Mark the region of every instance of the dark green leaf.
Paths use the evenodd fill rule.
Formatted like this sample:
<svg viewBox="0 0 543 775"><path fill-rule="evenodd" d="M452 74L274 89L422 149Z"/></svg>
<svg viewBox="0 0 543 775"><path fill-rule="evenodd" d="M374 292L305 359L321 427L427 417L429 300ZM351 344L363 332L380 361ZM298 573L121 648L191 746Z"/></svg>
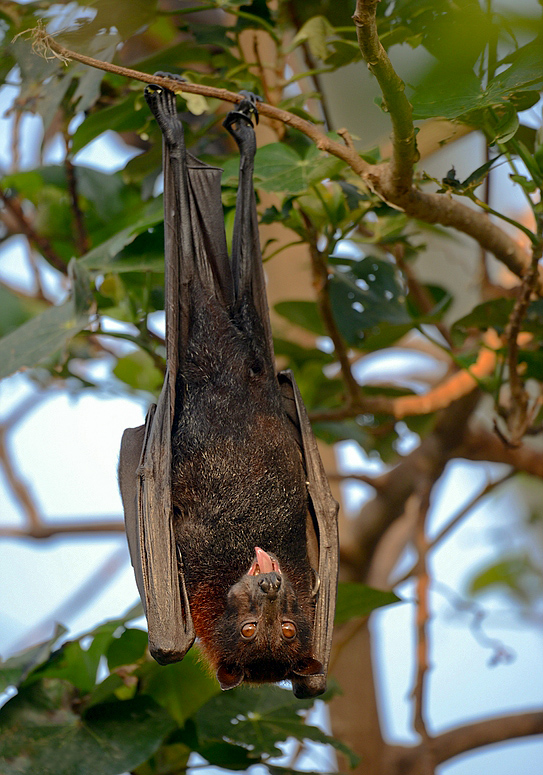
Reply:
<svg viewBox="0 0 543 775"><path fill-rule="evenodd" d="M482 330L486 330L491 327L496 329L499 333L503 331L508 323L509 317L513 309L514 303L512 299L499 298L476 306L472 312L458 320L454 324L454 328L461 331L466 331L471 328L477 328Z"/></svg>
<svg viewBox="0 0 543 775"><path fill-rule="evenodd" d="M184 658L182 662L161 666L154 662L148 662L138 669L137 673L141 678L144 691L169 712L169 713L180 725L213 696L220 691L217 681L211 675L202 661L197 649L193 647Z"/></svg>
<svg viewBox="0 0 543 775"><path fill-rule="evenodd" d="M291 322L321 336L325 336L325 331L315 302L307 301L284 301L276 304L274 308L277 313Z"/></svg>
<svg viewBox="0 0 543 775"><path fill-rule="evenodd" d="M360 618L368 615L377 608L395 603L401 602L401 599L396 596L393 592L378 590L362 584L349 582L340 582L338 586L338 595L335 620L336 624L340 624L354 618Z"/></svg>
<svg viewBox="0 0 543 775"><path fill-rule="evenodd" d="M62 636L67 632L66 628L59 624L56 625L55 632L51 638L46 641L29 648L6 660L0 662L0 692L3 692L7 687L12 685L17 686L28 676L30 672L45 662L50 656L55 645Z"/></svg>
<svg viewBox="0 0 543 775"><path fill-rule="evenodd" d="M77 698L73 688L67 682L55 679L50 679L23 689L0 710L0 745L3 756L2 775L116 775L135 768L152 754L175 725L171 717L150 698L141 696L132 700L93 706L82 718L74 710L74 702Z"/></svg>
<svg viewBox="0 0 543 775"><path fill-rule="evenodd" d="M118 638L115 638L111 641L107 650L107 656L108 666L110 670L123 665L130 665L136 662L144 656L148 643L148 639L147 632L139 629L130 628L125 630Z"/></svg>
<svg viewBox="0 0 543 775"><path fill-rule="evenodd" d="M311 185L337 174L344 164L339 159L324 155L313 145L308 147L303 157L291 148L281 143L275 143L263 147L258 150L255 161L255 175L258 185L268 191L281 191L292 194L304 192Z"/></svg>
<svg viewBox="0 0 543 775"><path fill-rule="evenodd" d="M265 755L276 756L282 752L276 745L291 736L301 741L307 739L318 742L331 744L349 758L352 767L356 765L357 758L347 747L324 733L315 727L305 724L299 714L302 709L312 707L313 700L297 700L291 692L278 687L265 685L258 688L239 687L231 692L221 694L215 697L199 710L194 718L199 739L211 742L227 739L248 749L250 757L258 758Z"/></svg>

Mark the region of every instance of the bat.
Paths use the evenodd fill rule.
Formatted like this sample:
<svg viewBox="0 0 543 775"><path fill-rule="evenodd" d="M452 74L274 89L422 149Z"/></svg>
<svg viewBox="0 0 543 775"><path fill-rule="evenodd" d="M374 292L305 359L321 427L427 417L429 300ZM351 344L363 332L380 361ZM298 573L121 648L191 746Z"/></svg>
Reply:
<svg viewBox="0 0 543 775"><path fill-rule="evenodd" d="M196 637L223 690L244 682L257 683L290 680L297 698L317 696L325 691L332 636L338 571L337 502L333 499L301 396L290 370L275 374L273 345L259 241L253 174L256 143L252 119L258 117L255 96L246 93L224 123L240 150L240 168L231 259L227 250L220 187L221 169L203 163L186 151L182 123L178 120L174 92L149 84L144 95L163 135L165 262L166 374L158 403L150 408L143 426L124 431L121 445L119 475L130 555L147 619L150 654L161 664L182 660Z"/></svg>

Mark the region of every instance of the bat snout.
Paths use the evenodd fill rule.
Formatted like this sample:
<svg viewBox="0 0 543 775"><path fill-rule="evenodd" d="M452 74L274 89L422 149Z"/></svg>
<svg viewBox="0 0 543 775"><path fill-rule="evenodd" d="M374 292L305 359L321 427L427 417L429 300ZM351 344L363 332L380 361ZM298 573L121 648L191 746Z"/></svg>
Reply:
<svg viewBox="0 0 543 775"><path fill-rule="evenodd" d="M276 598L281 587L282 579L278 573L274 572L271 572L266 574L262 574L262 576L258 581L258 586L262 593L272 600Z"/></svg>

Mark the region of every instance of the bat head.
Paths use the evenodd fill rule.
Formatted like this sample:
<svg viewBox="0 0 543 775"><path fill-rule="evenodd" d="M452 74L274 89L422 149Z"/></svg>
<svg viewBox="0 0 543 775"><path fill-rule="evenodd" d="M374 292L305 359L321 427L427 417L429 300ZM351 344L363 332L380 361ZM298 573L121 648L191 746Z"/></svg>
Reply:
<svg viewBox="0 0 543 775"><path fill-rule="evenodd" d="M221 643L220 655L216 667L217 678L223 690L233 688L243 681L256 683L280 681L302 675L316 675L322 672L322 664L312 656L312 628L307 605L300 601L291 583L282 571L277 558L255 546L255 558L248 571L228 592L226 609L216 626L217 641Z"/></svg>

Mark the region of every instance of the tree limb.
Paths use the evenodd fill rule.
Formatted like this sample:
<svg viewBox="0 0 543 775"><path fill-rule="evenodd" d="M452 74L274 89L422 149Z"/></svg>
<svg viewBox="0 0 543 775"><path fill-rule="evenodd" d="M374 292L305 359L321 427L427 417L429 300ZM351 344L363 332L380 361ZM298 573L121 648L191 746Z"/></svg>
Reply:
<svg viewBox="0 0 543 775"><path fill-rule="evenodd" d="M393 153L390 168L392 184L398 196L403 196L411 190L414 165L418 158L412 114L412 108L405 95L405 85L396 73L385 50L379 40L376 22L376 7L379 0L357 0L356 11L352 18L356 26L357 36L360 49L370 71L377 79L385 101L384 106L389 113L393 128Z"/></svg>
<svg viewBox="0 0 543 775"><path fill-rule="evenodd" d="M450 226L472 237L486 250L492 253L516 275L522 278L529 263L529 257L522 247L497 225L489 221L485 213L477 211L445 195L423 193L412 187L406 190L403 182L399 189L395 183L406 175L390 165L373 165L363 160L353 147L332 140L311 123L289 112L265 103L259 103L259 112L264 116L284 123L300 131L311 139L320 150L340 158L384 199L404 210L408 215L426 222ZM225 89L199 84L192 84L152 75L98 60L67 49L46 33L42 25L33 31L35 50L46 58L57 57L65 63L73 59L89 66L146 83L155 83L178 93L193 93L237 104L242 99L240 95Z"/></svg>

